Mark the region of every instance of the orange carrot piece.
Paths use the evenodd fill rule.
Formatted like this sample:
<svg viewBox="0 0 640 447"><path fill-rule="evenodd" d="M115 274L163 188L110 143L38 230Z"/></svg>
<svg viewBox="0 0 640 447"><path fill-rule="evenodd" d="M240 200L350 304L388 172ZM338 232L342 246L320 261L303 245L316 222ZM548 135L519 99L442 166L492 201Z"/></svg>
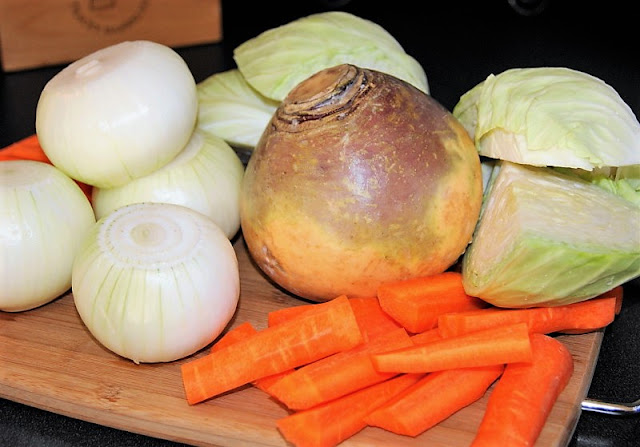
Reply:
<svg viewBox="0 0 640 447"><path fill-rule="evenodd" d="M420 333L414 334L411 336L412 342L413 340L414 345L418 345L428 343L433 341L440 340L443 338L440 334L438 328L433 328Z"/></svg>
<svg viewBox="0 0 640 447"><path fill-rule="evenodd" d="M384 334L393 329L402 327L401 325L388 315L381 307L377 297L354 297L349 299L353 309L356 319L366 341L367 340L380 334ZM273 311L268 314L268 325L272 326L288 320L311 308L313 304L303 305L283 308Z"/></svg>
<svg viewBox="0 0 640 447"><path fill-rule="evenodd" d="M439 314L482 308L488 306L486 302L476 297L468 295L463 288L461 272L448 271L440 274L384 283L378 287L377 294L382 309L410 332L417 333L436 327Z"/></svg>
<svg viewBox="0 0 640 447"><path fill-rule="evenodd" d="M250 322L245 322L231 329L220 338L211 348L211 352L214 352L223 348L228 345L250 337L258 333L257 331ZM295 369L293 368L286 371L258 379L253 381L253 385L265 392L269 393L270 386Z"/></svg>
<svg viewBox="0 0 640 447"><path fill-rule="evenodd" d="M573 331L586 332L596 330L606 326L614 320L617 302L615 294L606 294L586 301L571 304L552 307L542 307L515 309L498 308L494 307L472 311L457 312L441 315L438 319L438 329L443 337L449 337L497 326L519 322L523 322L527 324L531 333L539 333L548 334L561 331Z"/></svg>
<svg viewBox="0 0 640 447"><path fill-rule="evenodd" d="M18 141L0 150L0 161L23 160L30 160L52 164L40 145L37 136L34 134ZM76 181L76 182L83 191L89 200L91 200L92 187L82 182Z"/></svg>
<svg viewBox="0 0 640 447"><path fill-rule="evenodd" d="M444 370L431 373L426 375L416 383L366 416L364 421L371 426L376 426L400 435L416 436L440 423L461 409L480 399L503 372L504 365L492 365L481 367Z"/></svg>
<svg viewBox="0 0 640 447"><path fill-rule="evenodd" d="M258 379L282 372L320 359L341 351L348 350L364 342L349 301L345 295L329 301L315 305L310 310L287 322L260 331L255 335L227 346L217 351L182 364L181 371L187 402L192 405L254 381Z"/></svg>
<svg viewBox="0 0 640 447"><path fill-rule="evenodd" d="M398 374L380 372L374 369L370 359L370 354L413 346L411 339L404 328L397 328L386 334L379 336L366 343L348 351L344 351L306 365L294 371L271 386L268 391L273 396L292 410L302 410L343 396L363 388L388 379Z"/></svg>
<svg viewBox="0 0 640 447"><path fill-rule="evenodd" d="M297 447L334 447L366 427L364 417L373 410L413 384L423 376L422 374L405 374L393 378L309 409L296 412L277 421L277 427L285 439Z"/></svg>
<svg viewBox="0 0 640 447"><path fill-rule="evenodd" d="M484 416L471 447L481 447L508 446L513 447L534 445L558 397L569 381L574 369L573 358L564 344L556 339L543 334L531 334L533 357L532 363L510 364L506 366L503 374L490 394Z"/></svg>
<svg viewBox="0 0 640 447"><path fill-rule="evenodd" d="M258 332L250 322L246 321L228 330L218 341L213 344L211 348L211 352L217 351L227 346L236 342L250 337L254 335Z"/></svg>
<svg viewBox="0 0 640 447"><path fill-rule="evenodd" d="M0 161L17 160L30 160L43 162L51 164L51 162L42 149L36 135L31 135L12 144L0 150Z"/></svg>
<svg viewBox="0 0 640 447"><path fill-rule="evenodd" d="M380 371L385 372L415 373L422 372L430 372L439 370L483 366L515 362L530 362L532 355L528 329L526 323L515 324L496 327L461 335L384 353L372 354L371 358L375 368Z"/></svg>

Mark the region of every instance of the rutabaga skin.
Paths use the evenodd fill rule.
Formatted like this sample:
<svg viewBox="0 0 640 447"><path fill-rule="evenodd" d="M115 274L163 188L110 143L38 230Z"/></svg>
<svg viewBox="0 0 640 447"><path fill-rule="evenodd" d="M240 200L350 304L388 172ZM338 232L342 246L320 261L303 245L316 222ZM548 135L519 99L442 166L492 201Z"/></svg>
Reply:
<svg viewBox="0 0 640 447"><path fill-rule="evenodd" d="M374 296L380 282L442 272L452 265L466 249L479 214L482 194L481 168L478 154L466 131L446 109L431 97L405 82L384 73L344 64L317 73L293 89L277 110L247 165L241 195L241 227L251 255L264 272L282 287L299 296L316 301L326 301L344 293L350 296Z"/></svg>

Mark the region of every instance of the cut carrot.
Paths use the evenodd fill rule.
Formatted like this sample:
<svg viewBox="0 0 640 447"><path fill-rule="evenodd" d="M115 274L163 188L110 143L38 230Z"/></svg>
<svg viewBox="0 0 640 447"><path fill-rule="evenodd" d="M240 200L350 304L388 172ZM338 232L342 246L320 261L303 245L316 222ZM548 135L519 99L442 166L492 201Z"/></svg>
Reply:
<svg viewBox="0 0 640 447"><path fill-rule="evenodd" d="M480 399L503 372L504 365L492 365L481 367L444 370L428 374L419 381L365 417L365 422L369 425L379 427L397 434L414 437L438 424L463 408Z"/></svg>
<svg viewBox="0 0 640 447"><path fill-rule="evenodd" d="M491 308L462 312L457 312L441 315L438 319L438 329L443 337L449 337L497 326L522 322L527 324L531 333L539 333L548 334L561 331L575 331L586 332L596 330L606 326L614 320L617 302L616 294L610 293L586 301L553 307L541 307L517 309Z"/></svg>
<svg viewBox="0 0 640 447"><path fill-rule="evenodd" d="M392 372L409 373L430 372L440 370L483 366L516 362L530 362L532 356L527 323L518 323L483 330L418 345L384 353L372 354L371 358L376 369L383 372Z"/></svg>
<svg viewBox="0 0 640 447"><path fill-rule="evenodd" d="M277 426L284 438L297 447L334 447L366 427L364 417L372 411L414 383L421 378L422 374L408 374L401 375L307 410L296 412L277 421Z"/></svg>
<svg viewBox="0 0 640 447"><path fill-rule="evenodd" d="M367 343L347 351L341 352L301 367L275 383L269 389L269 393L286 405L289 409L298 410L305 409L343 396L363 388L383 381L393 377L397 373L385 373L375 370L370 359L370 354L413 346L411 339L404 328L397 328L386 334L376 337Z"/></svg>
<svg viewBox="0 0 640 447"><path fill-rule="evenodd" d="M238 341L243 340L250 337L254 335L258 332L253 326L250 322L246 321L228 330L218 341L213 344L211 348L211 352L217 351L225 347Z"/></svg>
<svg viewBox="0 0 640 447"><path fill-rule="evenodd" d="M506 366L503 374L493 389L489 397L485 413L472 445L474 447L508 446L513 447L534 445L559 395L568 383L573 372L573 360L569 351L563 343L549 336L541 334L531 334L533 357L532 363L511 364Z"/></svg>
<svg viewBox="0 0 640 447"><path fill-rule="evenodd" d="M488 306L486 302L476 297L467 295L463 287L461 272L448 271L440 274L384 283L378 287L377 294L382 309L410 332L417 333L436 327L438 316L444 313L461 311L482 308Z"/></svg>
<svg viewBox="0 0 640 447"><path fill-rule="evenodd" d="M18 141L0 150L0 161L23 160L30 160L52 164L40 145L37 136L34 134ZM82 182L76 181L76 182L90 201L91 199L92 187Z"/></svg>
<svg viewBox="0 0 640 447"><path fill-rule="evenodd" d="M382 308L377 297L354 297L349 299L359 326L365 340L367 340L371 338L402 326L387 314ZM314 304L306 304L308 305L295 306L283 308L273 311L268 314L268 325L272 326L288 320L311 308Z"/></svg>
<svg viewBox="0 0 640 447"><path fill-rule="evenodd" d="M411 335L412 342L413 340L414 345L418 345L423 344L442 339L443 338L440 334L438 328L435 328L419 333Z"/></svg>
<svg viewBox="0 0 640 447"><path fill-rule="evenodd" d="M262 378L288 370L352 348L364 342L349 301L345 295L329 301L315 305L310 310L287 322L267 328L248 338L229 345L219 350L181 365L182 378L188 404L194 404Z"/></svg>
<svg viewBox="0 0 640 447"><path fill-rule="evenodd" d="M214 352L223 348L228 345L250 337L258 333L251 323L247 321L231 329L226 333L211 347L211 352ZM253 385L262 390L268 393L271 385L276 382L289 373L295 370L294 368L269 376L257 379L253 381Z"/></svg>

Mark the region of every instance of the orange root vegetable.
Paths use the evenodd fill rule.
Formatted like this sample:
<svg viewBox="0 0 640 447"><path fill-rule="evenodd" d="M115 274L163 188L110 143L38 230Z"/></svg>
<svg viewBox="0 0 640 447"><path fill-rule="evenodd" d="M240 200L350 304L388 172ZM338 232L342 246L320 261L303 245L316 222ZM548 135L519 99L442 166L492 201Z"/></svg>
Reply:
<svg viewBox="0 0 640 447"><path fill-rule="evenodd" d="M440 334L438 328L434 328L420 333L414 334L411 336L412 342L413 340L414 345L419 345L442 339L443 338Z"/></svg>
<svg viewBox="0 0 640 447"><path fill-rule="evenodd" d="M353 309L356 319L365 339L366 340L394 329L402 327L382 309L377 297L354 297L349 299ZM311 308L314 304L303 305L283 308L273 311L268 314L268 325L272 326L288 320Z"/></svg>
<svg viewBox="0 0 640 447"><path fill-rule="evenodd" d="M441 315L438 319L438 329L443 337L450 337L488 328L521 322L527 323L531 333L541 333L545 334L568 331L589 332L606 326L614 320L618 301L617 291L608 293L586 301L554 307L540 307L519 309L491 308L462 312L457 312Z"/></svg>
<svg viewBox="0 0 640 447"><path fill-rule="evenodd" d="M409 436L416 436L443 421L461 409L480 399L503 372L504 365L492 365L484 367L453 369L434 372L426 375L416 383L365 417L365 422L369 425L379 427L397 434Z"/></svg>
<svg viewBox="0 0 640 447"><path fill-rule="evenodd" d="M534 445L559 395L568 383L573 372L573 359L567 347L555 338L541 334L531 334L533 358L531 363L510 364L506 366L502 376L493 389L489 397L485 413L471 447L484 447L507 446L514 447Z"/></svg>
<svg viewBox="0 0 640 447"><path fill-rule="evenodd" d="M383 381L393 377L397 373L383 373L374 369L370 359L371 354L379 352L413 346L411 339L404 328L397 328L386 334L376 337L369 342L348 351L341 352L309 364L294 371L271 386L268 391L273 396L292 410L302 410L343 396L363 388Z"/></svg>
<svg viewBox="0 0 640 447"><path fill-rule="evenodd" d="M455 337L445 338L416 346L388 352L371 355L372 362L377 370L384 372L412 373L427 372L449 369L484 366L516 362L531 362L532 354L528 328L525 322L486 329Z"/></svg>
<svg viewBox="0 0 640 447"><path fill-rule="evenodd" d="M366 415L413 384L423 376L422 374L407 374L398 376L312 408L294 413L277 421L277 427L285 438L288 441L297 447L334 447L366 427L364 420Z"/></svg>
<svg viewBox="0 0 640 447"><path fill-rule="evenodd" d="M51 164L51 162L43 150L36 135L34 134L18 141L0 150L0 161L23 160L29 160L42 162ZM76 181L89 200L91 200L91 196L92 186Z"/></svg>
<svg viewBox="0 0 640 447"><path fill-rule="evenodd" d="M254 335L258 332L253 326L250 322L247 321L242 323L237 326L230 329L216 342L211 346L211 352L217 351L229 345L245 339L250 337Z"/></svg>
<svg viewBox="0 0 640 447"><path fill-rule="evenodd" d="M462 276L459 272L447 271L440 274L384 283L378 287L377 294L382 309L410 332L417 333L436 327L439 315L449 312L456 312L487 307L487 303L480 299L466 294L462 284Z"/></svg>
<svg viewBox="0 0 640 447"><path fill-rule="evenodd" d="M262 378L288 370L320 359L341 351L349 350L362 343L363 338L349 302L345 295L329 301L315 305L310 310L287 322L267 328L248 338L236 342L216 351L182 364L181 371L186 397L189 404L194 404Z"/></svg>

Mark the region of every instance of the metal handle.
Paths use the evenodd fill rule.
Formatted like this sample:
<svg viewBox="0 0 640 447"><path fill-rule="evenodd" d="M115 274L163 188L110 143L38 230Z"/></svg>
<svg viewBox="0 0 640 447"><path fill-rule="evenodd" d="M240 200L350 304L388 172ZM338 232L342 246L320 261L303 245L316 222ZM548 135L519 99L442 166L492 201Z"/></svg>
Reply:
<svg viewBox="0 0 640 447"><path fill-rule="evenodd" d="M581 406L582 410L614 415L628 415L640 413L640 400L636 400L635 402L627 403L616 403L587 398L583 401Z"/></svg>

